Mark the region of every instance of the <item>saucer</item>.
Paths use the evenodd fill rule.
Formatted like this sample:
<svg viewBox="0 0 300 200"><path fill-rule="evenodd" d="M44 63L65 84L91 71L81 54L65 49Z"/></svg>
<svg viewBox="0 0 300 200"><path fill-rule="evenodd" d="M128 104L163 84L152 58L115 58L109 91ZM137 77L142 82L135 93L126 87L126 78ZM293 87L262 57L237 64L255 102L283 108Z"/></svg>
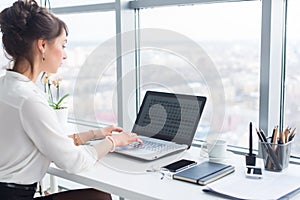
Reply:
<svg viewBox="0 0 300 200"><path fill-rule="evenodd" d="M226 163L230 158L229 153L226 153L225 157L209 157L209 161L211 162L222 163Z"/></svg>
<svg viewBox="0 0 300 200"><path fill-rule="evenodd" d="M227 161L228 161L228 157L217 157L213 158L215 157L210 157L209 160L211 162L219 163L223 163Z"/></svg>

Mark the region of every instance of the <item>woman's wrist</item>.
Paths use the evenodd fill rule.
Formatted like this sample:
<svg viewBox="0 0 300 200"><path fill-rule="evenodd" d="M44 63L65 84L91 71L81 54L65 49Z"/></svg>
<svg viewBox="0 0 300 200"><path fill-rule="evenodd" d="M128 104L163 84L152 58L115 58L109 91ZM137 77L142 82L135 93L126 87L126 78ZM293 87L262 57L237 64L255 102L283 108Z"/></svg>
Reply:
<svg viewBox="0 0 300 200"><path fill-rule="evenodd" d="M89 130L88 132L90 135L90 140L98 139L96 137L96 131L94 130Z"/></svg>
<svg viewBox="0 0 300 200"><path fill-rule="evenodd" d="M75 145L78 146L83 144L87 142L88 141L96 139L96 134L94 130L90 130L86 132L76 133L73 134L72 137Z"/></svg>
<svg viewBox="0 0 300 200"><path fill-rule="evenodd" d="M113 137L111 136L106 136L106 139L110 141L112 143L112 147L110 151L110 152L114 152L116 147L116 143Z"/></svg>
<svg viewBox="0 0 300 200"><path fill-rule="evenodd" d="M74 133L72 139L73 137L73 141L76 146L78 146L82 144L82 142L79 136L79 133Z"/></svg>
<svg viewBox="0 0 300 200"><path fill-rule="evenodd" d="M98 156L98 160L102 158L110 152L112 152L114 149L114 143L113 145L114 138L111 140L107 137L102 140L103 141L97 142L91 145L96 149Z"/></svg>

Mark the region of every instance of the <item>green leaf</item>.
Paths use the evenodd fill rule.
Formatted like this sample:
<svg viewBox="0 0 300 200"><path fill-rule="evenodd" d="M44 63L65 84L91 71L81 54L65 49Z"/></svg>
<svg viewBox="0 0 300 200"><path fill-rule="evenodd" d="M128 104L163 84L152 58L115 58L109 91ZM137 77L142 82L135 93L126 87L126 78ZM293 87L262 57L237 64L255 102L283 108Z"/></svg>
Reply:
<svg viewBox="0 0 300 200"><path fill-rule="evenodd" d="M57 103L57 105L60 105L65 98L69 96L69 94L65 94Z"/></svg>
<svg viewBox="0 0 300 200"><path fill-rule="evenodd" d="M65 95L56 103L50 100L49 101L49 105L54 109L60 109L61 108L61 104L65 98L66 98L70 95L68 94Z"/></svg>

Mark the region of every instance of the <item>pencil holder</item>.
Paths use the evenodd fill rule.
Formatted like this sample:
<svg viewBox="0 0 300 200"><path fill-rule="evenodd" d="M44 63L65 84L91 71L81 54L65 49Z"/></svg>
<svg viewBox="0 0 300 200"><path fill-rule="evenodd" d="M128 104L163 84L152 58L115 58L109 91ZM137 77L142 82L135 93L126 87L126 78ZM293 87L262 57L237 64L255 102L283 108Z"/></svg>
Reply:
<svg viewBox="0 0 300 200"><path fill-rule="evenodd" d="M291 141L284 144L275 144L267 142L259 142L260 153L261 153L264 162L265 170L279 172L288 167L289 163L289 160L291 151L292 141Z"/></svg>

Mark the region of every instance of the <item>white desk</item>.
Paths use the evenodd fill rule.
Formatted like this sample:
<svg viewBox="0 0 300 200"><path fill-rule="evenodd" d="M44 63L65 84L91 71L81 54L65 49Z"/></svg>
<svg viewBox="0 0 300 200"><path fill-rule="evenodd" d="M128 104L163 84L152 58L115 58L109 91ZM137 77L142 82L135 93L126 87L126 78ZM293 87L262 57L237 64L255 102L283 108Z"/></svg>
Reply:
<svg viewBox="0 0 300 200"><path fill-rule="evenodd" d="M109 157L105 158L104 161L100 161L93 169L79 174L69 174L53 166L49 168L48 173L66 179L91 187L115 194L121 197L127 198L132 200L137 199L194 199L203 195L207 195L201 191L203 187L196 185L180 181L176 181L166 177L161 180L161 174L157 172L148 172L142 173L142 167L137 173L131 172L124 172L136 161L130 161L126 163L123 162L123 165L126 165L125 170L122 170L122 167L117 168L117 165L121 165L122 161L114 166L107 166L110 164L105 159L115 159L114 154ZM205 199L216 199L216 198L208 195ZM193 149L193 153L197 151L197 149ZM184 154L190 154L192 150ZM177 155L172 157L178 158L178 155ZM142 163L137 161L138 165ZM145 165L150 165L146 163Z"/></svg>
<svg viewBox="0 0 300 200"><path fill-rule="evenodd" d="M97 164L93 169L79 174L69 174L53 166L49 168L48 173L56 176L107 192L126 198L133 200L136 199L186 199L220 199L220 198L206 193L201 190L206 186L202 186L175 180L168 178L161 179L161 174L157 172L148 172L142 173L143 162L137 162L137 172L126 172L134 168L134 161L125 159L124 157L120 158L114 154L110 154ZM231 159L226 162L233 164L236 168L235 172L217 181L223 181L230 184L230 181L234 179L234 177L239 176L244 177L244 172L245 166L244 157L236 155L230 154ZM200 162L204 161L203 157L200 161L200 149L192 147L192 148L184 153L180 154L180 157L189 158ZM300 171L300 166L292 165L284 172L295 177L293 178L300 180L299 169ZM269 176L274 176L274 172L265 172L264 175L267 180ZM151 164L144 163L145 167L150 167ZM178 155L173 157L173 159L179 159ZM164 161L159 162L167 162L171 161L167 159ZM151 163L157 167L158 163ZM281 176L278 172L275 176Z"/></svg>

